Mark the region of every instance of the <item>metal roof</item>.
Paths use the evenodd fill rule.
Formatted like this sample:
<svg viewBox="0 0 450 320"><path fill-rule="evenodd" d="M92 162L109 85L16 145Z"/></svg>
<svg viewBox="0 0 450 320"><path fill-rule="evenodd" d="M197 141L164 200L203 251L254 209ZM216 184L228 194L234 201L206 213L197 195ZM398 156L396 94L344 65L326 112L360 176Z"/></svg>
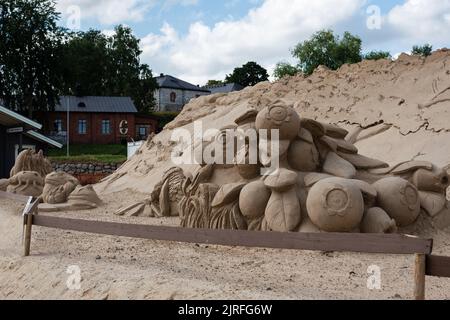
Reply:
<svg viewBox="0 0 450 320"><path fill-rule="evenodd" d="M245 88L239 84L235 83L228 83L226 84L208 86L203 87L208 90L213 94L220 93L226 93L243 90Z"/></svg>
<svg viewBox="0 0 450 320"><path fill-rule="evenodd" d="M25 125L37 130L42 129L42 125L15 112L0 105L0 124L9 127ZM63 145L37 132L33 130L25 130L24 134L28 136L33 139L43 142L58 148L62 148Z"/></svg>
<svg viewBox="0 0 450 320"><path fill-rule="evenodd" d="M204 92L211 92L207 89L203 88L200 87L179 79L169 75L162 75L159 77L155 78L160 88L167 88L183 90L195 91Z"/></svg>
<svg viewBox="0 0 450 320"><path fill-rule="evenodd" d="M55 106L55 111L60 112L67 112L67 103L69 106L69 111L72 112L104 113L137 113L137 110L131 98L129 97L96 96L84 96L80 97L74 96L60 96L60 103Z"/></svg>
<svg viewBox="0 0 450 320"><path fill-rule="evenodd" d="M0 124L11 127L12 126L26 124L33 128L38 129L42 129L42 125L13 111L2 106L0 106Z"/></svg>
<svg viewBox="0 0 450 320"><path fill-rule="evenodd" d="M25 134L30 137L37 140L44 142L57 148L62 148L63 146L63 145L35 131L31 130L30 130L25 133Z"/></svg>

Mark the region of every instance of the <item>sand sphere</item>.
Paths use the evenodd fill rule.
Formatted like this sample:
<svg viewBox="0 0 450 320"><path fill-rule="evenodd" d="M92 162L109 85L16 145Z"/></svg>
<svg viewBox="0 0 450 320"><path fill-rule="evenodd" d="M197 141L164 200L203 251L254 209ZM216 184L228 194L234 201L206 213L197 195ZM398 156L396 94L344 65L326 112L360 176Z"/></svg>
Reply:
<svg viewBox="0 0 450 320"><path fill-rule="evenodd" d="M350 232L359 226L363 218L364 210L364 202L362 194L359 187L344 180L343 179L342 183L334 178L320 181L313 186L308 194L307 203L308 214L312 222L320 229L327 232Z"/></svg>
<svg viewBox="0 0 450 320"><path fill-rule="evenodd" d="M420 213L420 200L417 188L412 184L406 180L396 177L390 177L378 181L373 185L376 189L378 193L377 201L380 207L387 212L389 216L397 222L398 226L403 227L407 226L415 222Z"/></svg>
<svg viewBox="0 0 450 320"><path fill-rule="evenodd" d="M300 117L295 110L287 106L282 103L275 103L275 104L262 110L258 115L256 119L256 129L259 130L265 129L268 130L268 135L270 138L270 130L275 129L279 129L279 136L280 140L288 140L292 141L297 137L300 129Z"/></svg>
<svg viewBox="0 0 450 320"><path fill-rule="evenodd" d="M253 219L261 217L264 215L267 205L271 196L271 190L265 186L264 182L260 181L256 181L246 185L242 190L240 194L239 201L239 206L242 214L248 219Z"/></svg>
<svg viewBox="0 0 450 320"><path fill-rule="evenodd" d="M319 165L319 153L316 148L314 144L307 143L301 140L297 140L291 143L288 153L288 161L290 166L294 169L298 171L305 172L312 172L316 170Z"/></svg>

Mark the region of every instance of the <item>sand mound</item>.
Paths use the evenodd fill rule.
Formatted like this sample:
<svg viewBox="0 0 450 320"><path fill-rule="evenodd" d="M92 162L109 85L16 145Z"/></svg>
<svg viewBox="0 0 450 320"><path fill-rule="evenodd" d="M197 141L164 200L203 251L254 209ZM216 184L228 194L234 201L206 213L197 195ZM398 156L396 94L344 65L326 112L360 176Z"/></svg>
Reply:
<svg viewBox="0 0 450 320"><path fill-rule="evenodd" d="M414 160L427 160L443 167L450 165L450 91L450 50L441 50L426 58L404 55L395 60L364 61L358 64L345 65L335 72L321 66L309 77L298 76L284 79L274 83L265 82L236 93L212 95L196 99L187 105L177 119L168 125L163 132L146 143L131 160L127 162L114 174L95 187L99 193L117 192L126 189L133 189L149 194L166 169L174 165L171 160L171 153L176 144L170 141L173 130L177 128L183 128L193 132L193 121L202 120L203 131L210 128L219 129L233 124L235 119L244 114L248 109L253 108L259 111L272 102L279 99L293 105L297 112L304 117L339 125L349 130L361 154L385 161L392 165L403 161Z"/></svg>

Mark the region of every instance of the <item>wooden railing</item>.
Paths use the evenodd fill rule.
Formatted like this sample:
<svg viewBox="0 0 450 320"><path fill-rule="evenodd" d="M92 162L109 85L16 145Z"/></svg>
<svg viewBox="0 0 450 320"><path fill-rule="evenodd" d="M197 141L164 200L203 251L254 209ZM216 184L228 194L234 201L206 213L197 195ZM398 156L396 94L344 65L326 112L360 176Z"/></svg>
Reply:
<svg viewBox="0 0 450 320"><path fill-rule="evenodd" d="M412 254L416 255L414 298L418 300L425 299L425 276L450 277L450 257L432 256L433 240L404 235L329 233L285 233L200 229L130 224L62 218L37 214L39 200L27 197L0 192L0 198L29 202L24 211L25 238L24 245L24 256L30 255L32 225L43 227L106 235L155 240L216 245L286 249L320 251L330 251L389 254Z"/></svg>

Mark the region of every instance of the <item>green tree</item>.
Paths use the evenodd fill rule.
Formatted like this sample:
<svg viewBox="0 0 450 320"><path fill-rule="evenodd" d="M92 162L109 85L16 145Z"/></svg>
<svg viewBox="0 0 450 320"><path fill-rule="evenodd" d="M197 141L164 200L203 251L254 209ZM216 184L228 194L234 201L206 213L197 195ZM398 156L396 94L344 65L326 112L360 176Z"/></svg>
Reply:
<svg viewBox="0 0 450 320"><path fill-rule="evenodd" d="M109 39L110 45L111 62L113 66L110 71L111 71L108 87L113 91L110 93L118 95L124 93L128 93L131 91L131 87L136 85L139 79L140 71L140 55L142 52L139 46L139 40L132 33L131 28L120 25L115 28L115 34Z"/></svg>
<svg viewBox="0 0 450 320"><path fill-rule="evenodd" d="M412 51L412 55L416 55L426 57L431 55L433 50L433 49L432 45L428 44L424 44L423 46L419 46L417 45L413 46Z"/></svg>
<svg viewBox="0 0 450 320"><path fill-rule="evenodd" d="M366 54L365 54L363 58L366 60L374 60L387 59L391 59L392 57L390 53L386 51L372 51Z"/></svg>
<svg viewBox="0 0 450 320"><path fill-rule="evenodd" d="M291 63L283 62L278 62L276 66L274 72L274 77L278 79L280 79L286 76L293 76L299 73L300 71L297 67L290 64Z"/></svg>
<svg viewBox="0 0 450 320"><path fill-rule="evenodd" d="M298 44L292 52L293 56L299 60L298 68L308 75L312 73L319 65L323 65L333 70L337 69L346 63L356 63L362 61L361 52L361 48L362 42L360 38L349 33L350 32L345 32L343 38L341 39L337 36L335 36L332 30L323 30L316 33L308 40Z"/></svg>
<svg viewBox="0 0 450 320"><path fill-rule="evenodd" d="M205 85L208 86L216 86L223 85L224 83L224 81L220 80L208 80L207 84Z"/></svg>
<svg viewBox="0 0 450 320"><path fill-rule="evenodd" d="M131 90L130 95L133 99L136 106L139 111L145 113L149 113L155 110L156 102L154 97L154 93L158 85L156 80L153 76L152 72L150 68L147 64L142 64L140 67L140 71L139 76Z"/></svg>
<svg viewBox="0 0 450 320"><path fill-rule="evenodd" d="M225 83L236 83L241 85L245 87L249 86L253 86L260 82L268 80L269 76L266 69L265 69L255 62L248 62L241 67L235 68L232 74L226 76Z"/></svg>
<svg viewBox="0 0 450 320"><path fill-rule="evenodd" d="M69 95L71 90L80 95L94 95L131 96L139 112L149 112L154 109L156 104L153 93L158 86L149 66L140 62L141 51L139 45L140 40L135 37L130 28L120 25L115 28L115 34L109 37L97 30L91 30L70 35L64 49L64 92Z"/></svg>
<svg viewBox="0 0 450 320"><path fill-rule="evenodd" d="M59 16L55 9L55 1L47 0L1 0L0 5L0 96L6 107L13 109L32 117L34 111L45 110L54 107L58 100L61 77L61 66L62 48L61 44L64 37L64 32L57 24Z"/></svg>
<svg viewBox="0 0 450 320"><path fill-rule="evenodd" d="M64 80L63 91L68 94L72 90L78 95L84 96L87 95L104 95L109 91L107 87L111 81L107 81L112 64L110 57L110 51L108 47L109 39L101 32L97 30L88 30L90 31L70 34L69 39L64 48Z"/></svg>

